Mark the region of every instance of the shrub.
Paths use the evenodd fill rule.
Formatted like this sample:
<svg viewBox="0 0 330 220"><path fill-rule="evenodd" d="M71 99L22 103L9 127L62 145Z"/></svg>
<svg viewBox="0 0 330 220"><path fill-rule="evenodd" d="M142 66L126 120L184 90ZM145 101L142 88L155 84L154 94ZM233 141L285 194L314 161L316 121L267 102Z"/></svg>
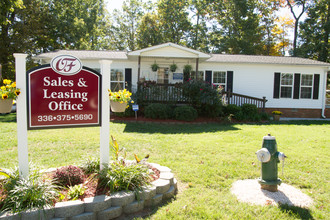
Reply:
<svg viewBox="0 0 330 220"><path fill-rule="evenodd" d="M253 116L258 115L258 109L256 105L252 104L243 104L241 107L243 114L248 116L251 117L255 117Z"/></svg>
<svg viewBox="0 0 330 220"><path fill-rule="evenodd" d="M120 163L113 163L108 166L110 167L104 169L100 171L99 180L100 186L105 188L109 188L111 192L115 192L125 190L139 191L144 186L149 185L150 179L148 167L140 164L126 166Z"/></svg>
<svg viewBox="0 0 330 220"><path fill-rule="evenodd" d="M52 181L48 180L42 180L39 171L32 171L29 177L25 179L19 179L18 172L13 172L13 176L11 173L3 182L4 192L4 199L2 203L3 207L0 211L12 211L13 213L20 212L32 209L43 209L47 207L52 206L57 195L56 191L55 186Z"/></svg>
<svg viewBox="0 0 330 220"><path fill-rule="evenodd" d="M190 106L179 106L181 107L177 107L174 109L174 113L175 119L180 120L187 121L191 121L195 120L198 116L197 110Z"/></svg>
<svg viewBox="0 0 330 220"><path fill-rule="evenodd" d="M172 112L172 110L170 106L164 104L154 103L147 106L144 111L144 114L146 118L159 119L167 119L171 118Z"/></svg>
<svg viewBox="0 0 330 220"><path fill-rule="evenodd" d="M192 106L197 110L198 114L198 115L208 117L216 117L220 115L222 110L221 97L216 88L211 87L210 85L202 81L191 80L188 82L184 83L182 87L183 89L183 94L189 101Z"/></svg>
<svg viewBox="0 0 330 220"><path fill-rule="evenodd" d="M61 186L66 186L64 187L73 186L84 182L84 174L82 170L79 167L70 165L71 166L67 166L57 169L54 175L54 179L55 179L57 184Z"/></svg>
<svg viewBox="0 0 330 220"><path fill-rule="evenodd" d="M100 169L100 160L97 158L89 158L85 160L84 161L80 167L86 174L98 173Z"/></svg>
<svg viewBox="0 0 330 220"><path fill-rule="evenodd" d="M232 114L235 119L237 117L234 117L238 115L241 114L242 110L241 107L234 104L228 104L228 105L224 107L224 111L225 115L230 115Z"/></svg>
<svg viewBox="0 0 330 220"><path fill-rule="evenodd" d="M261 112L260 114L261 120L266 120L266 121L270 120L270 115L265 112Z"/></svg>

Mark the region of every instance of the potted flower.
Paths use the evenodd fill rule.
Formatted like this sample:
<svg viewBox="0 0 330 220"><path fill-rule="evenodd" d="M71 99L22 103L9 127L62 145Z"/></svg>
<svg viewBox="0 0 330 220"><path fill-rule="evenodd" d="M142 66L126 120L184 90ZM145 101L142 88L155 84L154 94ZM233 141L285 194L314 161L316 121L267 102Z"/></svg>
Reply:
<svg viewBox="0 0 330 220"><path fill-rule="evenodd" d="M158 70L159 66L159 65L155 63L151 65L151 67L152 71L156 72Z"/></svg>
<svg viewBox="0 0 330 220"><path fill-rule="evenodd" d="M171 72L175 72L177 68L177 66L174 62L171 66L170 64L170 70Z"/></svg>
<svg viewBox="0 0 330 220"><path fill-rule="evenodd" d="M134 103L131 99L131 97L132 93L125 89L124 90L120 90L117 92L113 92L110 90L108 90L109 92L110 106L112 111L115 112L124 112L127 107L129 102Z"/></svg>
<svg viewBox="0 0 330 220"><path fill-rule="evenodd" d="M13 100L20 94L20 90L16 88L16 82L12 82L12 81L8 79L4 79L3 81L3 85L0 88L0 113L7 113L11 112L12 107L13 103Z"/></svg>
<svg viewBox="0 0 330 220"><path fill-rule="evenodd" d="M273 114L273 118L275 121L279 121L280 117L283 113L280 111L273 111L272 114Z"/></svg>

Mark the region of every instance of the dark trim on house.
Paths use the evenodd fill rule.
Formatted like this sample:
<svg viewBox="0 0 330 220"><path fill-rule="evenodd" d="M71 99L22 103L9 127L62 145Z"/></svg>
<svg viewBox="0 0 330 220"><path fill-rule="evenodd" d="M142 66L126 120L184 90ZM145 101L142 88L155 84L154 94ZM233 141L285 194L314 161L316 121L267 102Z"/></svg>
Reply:
<svg viewBox="0 0 330 220"><path fill-rule="evenodd" d="M233 92L233 71L227 71L227 86L226 91L228 91Z"/></svg>
<svg viewBox="0 0 330 220"><path fill-rule="evenodd" d="M319 97L319 90L320 78L320 74L314 74L314 78L313 93L313 99L318 99Z"/></svg>
<svg viewBox="0 0 330 220"><path fill-rule="evenodd" d="M274 98L278 99L280 95L280 81L281 73L277 72L275 72L274 75L274 85L273 98Z"/></svg>
<svg viewBox="0 0 330 220"><path fill-rule="evenodd" d="M293 99L299 99L300 95L300 82L301 74L299 73L295 73L294 76L294 84L293 95Z"/></svg>

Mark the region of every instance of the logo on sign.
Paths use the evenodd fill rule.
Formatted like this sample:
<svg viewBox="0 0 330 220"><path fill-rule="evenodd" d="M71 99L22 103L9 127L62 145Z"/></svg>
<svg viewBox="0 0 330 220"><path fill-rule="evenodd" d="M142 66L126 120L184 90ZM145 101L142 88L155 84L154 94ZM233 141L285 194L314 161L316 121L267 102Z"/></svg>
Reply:
<svg viewBox="0 0 330 220"><path fill-rule="evenodd" d="M59 55L61 56L54 57L51 62L50 64L53 70L58 73L64 75L73 75L81 71L82 67L82 63L81 62L78 58L71 55Z"/></svg>

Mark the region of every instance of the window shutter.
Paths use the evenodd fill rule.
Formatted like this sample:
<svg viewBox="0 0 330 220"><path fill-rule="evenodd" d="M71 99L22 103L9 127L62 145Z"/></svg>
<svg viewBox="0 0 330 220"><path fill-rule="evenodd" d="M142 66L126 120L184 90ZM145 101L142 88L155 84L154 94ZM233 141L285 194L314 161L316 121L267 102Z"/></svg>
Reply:
<svg viewBox="0 0 330 220"><path fill-rule="evenodd" d="M125 71L125 88L130 91L132 91L132 69L130 68L126 68Z"/></svg>
<svg viewBox="0 0 330 220"><path fill-rule="evenodd" d="M297 73L295 74L294 75L294 90L293 94L294 92L293 97L295 99L299 99L300 95L300 82L301 74Z"/></svg>
<svg viewBox="0 0 330 220"><path fill-rule="evenodd" d="M277 72L275 73L274 74L274 85L273 98L277 98L278 99L280 95L280 79L281 73Z"/></svg>
<svg viewBox="0 0 330 220"><path fill-rule="evenodd" d="M232 92L233 92L233 71L227 71L227 89L225 90Z"/></svg>
<svg viewBox="0 0 330 220"><path fill-rule="evenodd" d="M318 99L319 97L319 88L320 78L320 74L314 74L314 78L313 93L313 99Z"/></svg>
<svg viewBox="0 0 330 220"><path fill-rule="evenodd" d="M205 81L210 84L212 83L212 71L205 71L205 75L206 73L205 77Z"/></svg>

